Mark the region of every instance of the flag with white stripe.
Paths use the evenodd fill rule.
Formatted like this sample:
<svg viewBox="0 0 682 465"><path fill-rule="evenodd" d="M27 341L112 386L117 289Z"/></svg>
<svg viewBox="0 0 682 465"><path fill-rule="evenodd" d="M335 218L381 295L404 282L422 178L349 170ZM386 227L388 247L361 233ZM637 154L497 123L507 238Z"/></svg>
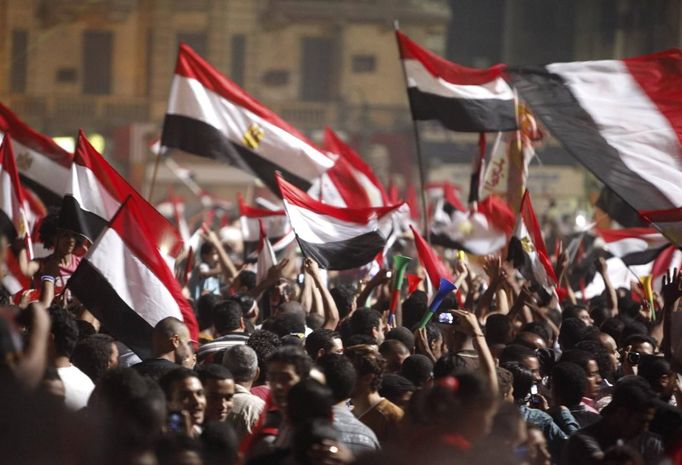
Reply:
<svg viewBox="0 0 682 465"><path fill-rule="evenodd" d="M294 233L284 210L283 209L273 210L248 206L240 194L238 199L240 218L240 224L242 235L244 250L244 260L252 263L257 260L260 241L261 223L274 251L279 252L285 249L295 238Z"/></svg>
<svg viewBox="0 0 682 465"><path fill-rule="evenodd" d="M659 232L652 228L635 228L613 229L604 229L598 228L594 230L600 238L604 241L604 248L613 256L618 257L628 266L646 264L654 261L664 250L670 246L670 242Z"/></svg>
<svg viewBox="0 0 682 465"><path fill-rule="evenodd" d="M306 137L219 72L187 45L181 43L161 137L162 146L229 163L257 176L277 194L274 174L277 169L295 185L307 190L316 178L333 166L334 161L308 141Z"/></svg>
<svg viewBox="0 0 682 465"><path fill-rule="evenodd" d="M284 203L286 212L303 253L318 262L322 268L336 270L356 268L371 262L384 247L394 227L393 220L394 214L405 212L404 204L373 208L341 208L328 205L314 199L278 175L277 179Z"/></svg>
<svg viewBox="0 0 682 465"><path fill-rule="evenodd" d="M551 64L543 67L509 69L509 79L537 117L574 157L645 219L650 222L675 244L682 246L682 90L682 50L673 49L654 54L622 60L607 60Z"/></svg>
<svg viewBox="0 0 682 465"><path fill-rule="evenodd" d="M79 135L71 171L70 181L63 200L59 221L60 227L79 233L93 242L104 229L126 198L130 196L143 214L141 218L151 233L151 239L158 249L166 256L175 257L181 252L183 245L179 232L169 221L150 204L91 146L83 132L79 130Z"/></svg>
<svg viewBox="0 0 682 465"><path fill-rule="evenodd" d="M504 66L497 65L487 69L472 69L448 61L421 47L401 32L396 31L402 61L407 79L408 92L413 118L417 120L437 120L445 127L454 131L471 132L512 131L517 127L512 89L502 77Z"/></svg>
<svg viewBox="0 0 682 465"><path fill-rule="evenodd" d="M74 295L101 321L104 328L117 339L122 341L143 359L151 356L152 329L161 320L170 316L180 319L186 324L193 340L198 340L198 326L193 310L182 294L180 287L153 240L153 232L147 228L148 222L145 218L147 210L139 200L128 196L92 246L70 279L68 285Z"/></svg>
<svg viewBox="0 0 682 465"><path fill-rule="evenodd" d="M263 219L259 219L259 236L260 236L256 269L257 283L261 283L266 278L267 274L271 267L277 264L277 260L272 245L269 240L265 231Z"/></svg>

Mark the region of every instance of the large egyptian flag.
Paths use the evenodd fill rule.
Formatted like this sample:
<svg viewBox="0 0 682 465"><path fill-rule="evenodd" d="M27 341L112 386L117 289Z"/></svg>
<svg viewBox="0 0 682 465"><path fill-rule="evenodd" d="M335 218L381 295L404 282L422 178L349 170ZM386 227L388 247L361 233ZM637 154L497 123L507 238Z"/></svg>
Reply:
<svg viewBox="0 0 682 465"><path fill-rule="evenodd" d="M378 253L383 251L393 229L393 216L403 211L403 204L373 208L341 208L328 205L314 199L278 175L277 180L284 203L286 212L304 255L315 260L322 268L336 270L350 269L360 267L374 260Z"/></svg>
<svg viewBox="0 0 682 465"><path fill-rule="evenodd" d="M176 257L183 248L182 239L177 229L159 212L140 195L91 145L83 132L79 130L79 135L68 185L62 204L59 222L60 227L79 233L94 242L120 207L126 198L130 197L142 213L141 217L150 233L150 239L165 256Z"/></svg>
<svg viewBox="0 0 682 465"><path fill-rule="evenodd" d="M522 198L520 214L517 220L513 235L509 243L508 258L527 280L540 286L551 294L552 288L556 286L557 278L546 250L539 223L536 217L528 191L526 190Z"/></svg>
<svg viewBox="0 0 682 465"><path fill-rule="evenodd" d="M452 131L473 132L507 131L516 129L515 101L512 89L502 77L504 66L497 65L487 69L472 69L448 61L421 47L401 32L396 31L402 61L407 79L408 95L414 120L436 120Z"/></svg>
<svg viewBox="0 0 682 465"><path fill-rule="evenodd" d="M652 228L635 228L613 229L604 229L598 228L594 231L604 242L604 248L613 256L618 257L628 266L646 264L652 262L666 249L670 247L670 242L659 232Z"/></svg>
<svg viewBox="0 0 682 465"><path fill-rule="evenodd" d="M181 43L180 47L161 139L162 146L229 163L257 176L274 192L278 192L274 176L275 171L279 170L284 177L299 187L307 190L316 178L333 166L334 161L316 147L303 135L214 68L187 45Z"/></svg>
<svg viewBox="0 0 682 465"><path fill-rule="evenodd" d="M256 262L261 241L261 230L265 233L271 244L272 249L276 252L284 250L295 238L294 233L284 210L283 209L273 210L251 206L246 203L240 194L238 200L240 218L240 224L244 249L244 259L249 262Z"/></svg>
<svg viewBox="0 0 682 465"><path fill-rule="evenodd" d="M147 228L148 222L145 218L147 208L133 197L128 196L81 262L79 266L68 282L68 286L76 297L99 319L110 334L127 345L143 359L151 356L152 329L160 320L171 316L180 319L188 326L192 340L197 340L198 327L193 310L182 294L180 287L153 240L154 233Z"/></svg>
<svg viewBox="0 0 682 465"><path fill-rule="evenodd" d="M11 133L13 147L20 176L23 184L34 191L45 204L59 205L69 178L69 172L73 156L58 145L50 138L34 130L21 120L9 109L0 103L0 140L5 133Z"/></svg>
<svg viewBox="0 0 682 465"><path fill-rule="evenodd" d="M675 49L636 58L552 64L542 67L509 70L509 79L537 117L574 157L615 193L678 246L682 245L682 91L682 50Z"/></svg>

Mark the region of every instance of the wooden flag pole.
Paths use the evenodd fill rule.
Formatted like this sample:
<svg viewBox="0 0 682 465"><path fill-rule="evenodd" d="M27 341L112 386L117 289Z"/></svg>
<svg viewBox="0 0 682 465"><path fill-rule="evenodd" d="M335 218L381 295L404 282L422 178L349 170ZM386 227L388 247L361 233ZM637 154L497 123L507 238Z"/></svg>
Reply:
<svg viewBox="0 0 682 465"><path fill-rule="evenodd" d="M419 130L418 124L412 116L412 122L415 141L420 185L421 199L421 214L423 235L425 236L429 245L431 245L431 238L428 230L429 218L427 207L425 186L426 186L423 162L423 156L421 150ZM407 72L402 59L403 54L401 44L397 34L399 30L399 24L398 20L394 20L394 26L401 64L406 89L409 89L408 82ZM411 114L413 115L411 103L408 96L408 100Z"/></svg>

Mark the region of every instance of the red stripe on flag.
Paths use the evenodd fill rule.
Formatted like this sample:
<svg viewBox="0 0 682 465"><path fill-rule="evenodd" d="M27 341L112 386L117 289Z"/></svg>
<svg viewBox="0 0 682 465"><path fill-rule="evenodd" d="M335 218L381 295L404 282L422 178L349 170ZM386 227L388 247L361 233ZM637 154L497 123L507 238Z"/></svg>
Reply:
<svg viewBox="0 0 682 465"><path fill-rule="evenodd" d="M243 197L240 192L238 195L238 201L240 216L255 218L263 217L276 216L284 216L285 212L283 209L279 210L273 210L262 208L253 207L245 203Z"/></svg>
<svg viewBox="0 0 682 465"><path fill-rule="evenodd" d="M524 223L531 237L540 261L542 264L549 278L556 284L557 282L557 278L547 253L539 224L534 211L528 190L526 190L522 198L521 213Z"/></svg>
<svg viewBox="0 0 682 465"><path fill-rule="evenodd" d="M452 276L448 269L438 256L434 250L428 245L424 239L412 225L410 225L410 229L412 230L416 247L420 262L424 268L434 289L438 289L441 277L452 281Z"/></svg>

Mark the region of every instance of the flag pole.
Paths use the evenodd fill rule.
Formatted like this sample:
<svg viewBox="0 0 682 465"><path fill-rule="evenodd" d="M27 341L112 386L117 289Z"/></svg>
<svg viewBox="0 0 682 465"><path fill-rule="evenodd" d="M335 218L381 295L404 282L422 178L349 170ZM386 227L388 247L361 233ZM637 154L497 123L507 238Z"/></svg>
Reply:
<svg viewBox="0 0 682 465"><path fill-rule="evenodd" d="M408 94L408 102L410 106L410 110L416 147L421 196L421 214L423 233L426 238L429 245L431 245L431 240L428 228L429 219L427 207L425 186L426 184L423 163L423 158L421 150L418 122L414 118L410 99ZM398 36L399 28L399 24L398 20L394 20L394 27L400 58L406 90L408 88L408 80L406 68L402 59L403 53L401 44Z"/></svg>

